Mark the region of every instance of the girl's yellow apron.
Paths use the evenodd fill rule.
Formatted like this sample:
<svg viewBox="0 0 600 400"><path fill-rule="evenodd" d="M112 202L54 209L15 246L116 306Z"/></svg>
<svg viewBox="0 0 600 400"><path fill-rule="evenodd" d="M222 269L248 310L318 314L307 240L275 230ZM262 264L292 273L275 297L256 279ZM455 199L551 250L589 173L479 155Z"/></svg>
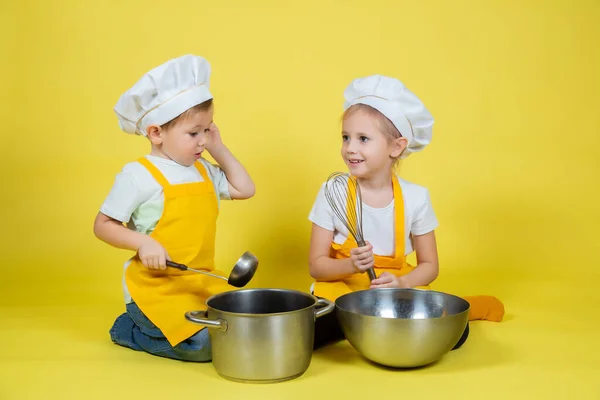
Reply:
<svg viewBox="0 0 600 400"><path fill-rule="evenodd" d="M386 271L398 276L405 275L417 268L407 263L404 253L405 251L405 236L404 205L402 191L396 175L392 174L394 201L395 223L395 251L394 256L382 256L374 255L374 269L377 276ZM335 281L316 281L314 285L314 295L333 301L342 295L355 291L369 289L371 284L367 273L356 273L341 280ZM357 247L357 243L349 233L347 240L340 246L332 241L330 255L332 258L341 259L350 258L350 250ZM417 289L430 289L430 286L421 286ZM354 194L349 192L349 196Z"/></svg>
<svg viewBox="0 0 600 400"><path fill-rule="evenodd" d="M408 264L404 255L405 245L404 203L401 189L396 175L393 174L393 184L395 215L395 256L382 256L374 255L375 263L374 268L377 276L386 271L398 276L406 275L417 267ZM341 280L335 281L315 281L313 291L314 295L333 301L343 295L355 291L369 289L371 284L367 273L356 273ZM469 313L469 320L486 320L500 322L503 318L505 312L503 303L494 296L479 295L477 296L461 296L470 304ZM341 259L350 258L350 250L358 245L350 234L347 239L341 246L332 242L330 253L331 258ZM429 285L415 288L427 290L431 289Z"/></svg>
<svg viewBox="0 0 600 400"><path fill-rule="evenodd" d="M164 194L164 208L162 216L150 236L159 242L166 250L173 261L184 264L191 268L207 270L225 276L221 271L215 271L214 252L218 204L213 185L204 167L200 162L196 162L195 166L203 178L203 182L171 185L157 168L144 157L138 161L146 168L163 188ZM234 289L224 281L189 271L182 271L172 268L165 270L151 270L144 267L137 254L125 271L126 285L133 300L147 317L160 329L169 342L173 346L192 336L202 328L187 321L184 316L185 312L205 308L205 301L210 295Z"/></svg>

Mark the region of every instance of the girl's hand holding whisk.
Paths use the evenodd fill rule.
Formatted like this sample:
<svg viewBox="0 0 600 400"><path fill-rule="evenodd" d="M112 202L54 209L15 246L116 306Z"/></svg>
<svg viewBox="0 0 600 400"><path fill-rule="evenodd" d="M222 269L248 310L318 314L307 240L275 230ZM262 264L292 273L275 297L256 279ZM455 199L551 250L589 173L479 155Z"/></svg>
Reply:
<svg viewBox="0 0 600 400"><path fill-rule="evenodd" d="M358 272L363 273L368 269L374 266L373 246L368 242L366 242L366 245L362 247L353 248L350 253L352 254L350 258L354 267Z"/></svg>

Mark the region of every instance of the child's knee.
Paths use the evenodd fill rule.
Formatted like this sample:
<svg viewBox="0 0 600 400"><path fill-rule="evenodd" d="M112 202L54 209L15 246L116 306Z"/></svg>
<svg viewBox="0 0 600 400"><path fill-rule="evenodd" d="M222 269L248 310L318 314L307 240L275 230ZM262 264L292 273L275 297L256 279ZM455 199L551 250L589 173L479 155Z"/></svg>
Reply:
<svg viewBox="0 0 600 400"><path fill-rule="evenodd" d="M144 335L154 338L163 338L164 336L161 330L152 323L134 302L133 302L126 305L127 312L135 324Z"/></svg>
<svg viewBox="0 0 600 400"><path fill-rule="evenodd" d="M109 331L110 337L113 342L117 343L119 336L123 336L123 333L126 333L130 335L133 327L133 322L127 313L123 313L117 317Z"/></svg>
<svg viewBox="0 0 600 400"><path fill-rule="evenodd" d="M212 351L208 329L209 328L204 328L195 335L174 347L174 350L180 359L187 361L200 362L207 362L212 360Z"/></svg>
<svg viewBox="0 0 600 400"><path fill-rule="evenodd" d="M134 350L142 350L140 346L136 343L133 336L133 332L135 325L133 321L130 317L128 313L123 313L117 318L112 326L109 331L110 337L113 343L123 346L128 347Z"/></svg>

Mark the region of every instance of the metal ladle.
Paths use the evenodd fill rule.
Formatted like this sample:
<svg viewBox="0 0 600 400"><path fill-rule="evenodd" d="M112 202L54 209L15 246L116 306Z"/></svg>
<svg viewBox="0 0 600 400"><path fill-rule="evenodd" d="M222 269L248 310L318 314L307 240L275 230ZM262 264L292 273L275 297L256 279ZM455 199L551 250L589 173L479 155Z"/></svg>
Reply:
<svg viewBox="0 0 600 400"><path fill-rule="evenodd" d="M202 270L192 269L183 264L181 264L167 260L165 264L169 267L175 268L184 271L190 271L207 275L213 277L225 280L232 286L237 287L243 287L251 280L258 266L258 259L250 252L246 251L238 260L235 265L228 278L205 271Z"/></svg>

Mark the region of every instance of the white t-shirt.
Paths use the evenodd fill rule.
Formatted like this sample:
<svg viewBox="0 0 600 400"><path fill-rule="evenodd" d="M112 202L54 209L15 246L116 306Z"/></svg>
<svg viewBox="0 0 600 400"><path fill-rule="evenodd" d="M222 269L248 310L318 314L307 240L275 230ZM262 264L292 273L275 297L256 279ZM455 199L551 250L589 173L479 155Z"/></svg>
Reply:
<svg viewBox="0 0 600 400"><path fill-rule="evenodd" d="M402 190L404 205L405 243L405 256L413 252L412 236L426 234L438 227L438 221L432 207L428 189L398 178ZM372 244L374 254L381 256L393 256L395 251L395 230L394 199L384 208L374 208L362 203L362 227L364 239ZM309 220L321 227L330 231L334 231L334 242L341 245L347 239L349 232L343 224L337 217L327 202L324 193L325 182L321 187L309 216Z"/></svg>
<svg viewBox="0 0 600 400"><path fill-rule="evenodd" d="M148 235L153 231L163 212L164 206L163 188L143 165L135 161L125 165L116 178L112 188L100 209L103 214L127 224L128 228ZM199 182L203 182L203 178L195 166L182 166L174 161L155 156L147 155L146 157L163 175L168 182L172 185ZM203 159L199 159L207 171L207 175L212 182L218 200L231 200L228 186L228 182L224 171L218 166L210 163ZM122 284L126 304L131 302L131 297L127 289L124 276ZM124 264L125 270L130 263L131 259Z"/></svg>

